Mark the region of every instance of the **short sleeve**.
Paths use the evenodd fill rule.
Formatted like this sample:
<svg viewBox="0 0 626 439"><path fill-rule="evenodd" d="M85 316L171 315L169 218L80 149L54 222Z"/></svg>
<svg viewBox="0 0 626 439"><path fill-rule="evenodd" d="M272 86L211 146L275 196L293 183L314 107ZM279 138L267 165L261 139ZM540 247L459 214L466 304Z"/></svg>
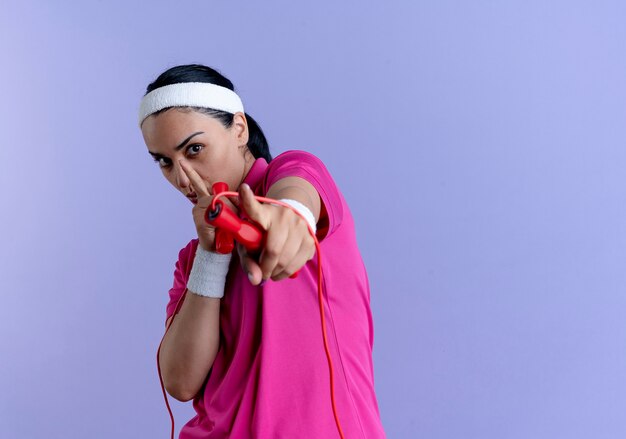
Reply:
<svg viewBox="0 0 626 439"><path fill-rule="evenodd" d="M322 206L318 223L318 239L329 236L342 224L343 214L343 208L342 197L330 173L322 161L316 156L308 152L299 150L290 150L280 154L270 161L265 177L263 189L265 195L270 187L280 179L291 176L303 178L313 185L319 194L322 202Z"/></svg>
<svg viewBox="0 0 626 439"><path fill-rule="evenodd" d="M169 301L166 307L166 321L174 312L179 301L183 295L186 287L198 243L198 239L193 239L179 252L178 259L175 264L173 284L169 291Z"/></svg>

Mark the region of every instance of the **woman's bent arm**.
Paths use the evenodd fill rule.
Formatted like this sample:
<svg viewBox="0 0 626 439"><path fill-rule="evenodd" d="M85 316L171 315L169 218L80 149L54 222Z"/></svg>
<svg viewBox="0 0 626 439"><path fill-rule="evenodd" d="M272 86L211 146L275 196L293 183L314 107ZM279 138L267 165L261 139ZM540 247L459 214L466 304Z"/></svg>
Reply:
<svg viewBox="0 0 626 439"><path fill-rule="evenodd" d="M159 360L164 386L168 393L174 398L183 402L193 399L202 386L213 363L219 347L219 321L220 299L205 297L186 291L184 302L165 336L162 342L159 354Z"/></svg>

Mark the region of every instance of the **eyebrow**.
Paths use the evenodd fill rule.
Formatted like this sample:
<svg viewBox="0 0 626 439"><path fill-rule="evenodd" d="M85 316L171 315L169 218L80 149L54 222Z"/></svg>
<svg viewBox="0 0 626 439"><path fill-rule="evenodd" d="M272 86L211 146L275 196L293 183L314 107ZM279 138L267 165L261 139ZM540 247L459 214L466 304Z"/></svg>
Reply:
<svg viewBox="0 0 626 439"><path fill-rule="evenodd" d="M197 135L202 134L204 134L204 132L195 132L189 136L182 142L177 146L175 147L175 151L178 151L184 147L191 139ZM150 155L151 155L155 158L159 158L166 157L161 154L152 152L153 151L148 151Z"/></svg>

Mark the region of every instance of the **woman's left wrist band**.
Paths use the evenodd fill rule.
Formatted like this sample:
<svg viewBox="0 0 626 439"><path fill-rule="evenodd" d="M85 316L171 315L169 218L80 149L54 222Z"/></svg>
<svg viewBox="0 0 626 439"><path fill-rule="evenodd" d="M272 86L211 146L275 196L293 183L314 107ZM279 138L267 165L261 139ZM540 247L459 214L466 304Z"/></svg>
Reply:
<svg viewBox="0 0 626 439"><path fill-rule="evenodd" d="M290 199L280 199L281 202L288 204L293 207L293 208L304 216L314 232L316 232L316 225L315 218L313 214L307 206L300 202L296 200Z"/></svg>

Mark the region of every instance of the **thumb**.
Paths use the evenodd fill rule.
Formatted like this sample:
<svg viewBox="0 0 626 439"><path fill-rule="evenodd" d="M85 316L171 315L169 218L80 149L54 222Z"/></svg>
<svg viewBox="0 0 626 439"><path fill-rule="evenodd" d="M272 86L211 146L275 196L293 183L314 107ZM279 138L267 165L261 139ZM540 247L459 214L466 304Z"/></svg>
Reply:
<svg viewBox="0 0 626 439"><path fill-rule="evenodd" d="M256 199L251 189L248 184L244 183L239 187L240 208L244 211L248 218L260 225L264 230L268 230L270 225L270 217L267 211L267 207L258 201Z"/></svg>

